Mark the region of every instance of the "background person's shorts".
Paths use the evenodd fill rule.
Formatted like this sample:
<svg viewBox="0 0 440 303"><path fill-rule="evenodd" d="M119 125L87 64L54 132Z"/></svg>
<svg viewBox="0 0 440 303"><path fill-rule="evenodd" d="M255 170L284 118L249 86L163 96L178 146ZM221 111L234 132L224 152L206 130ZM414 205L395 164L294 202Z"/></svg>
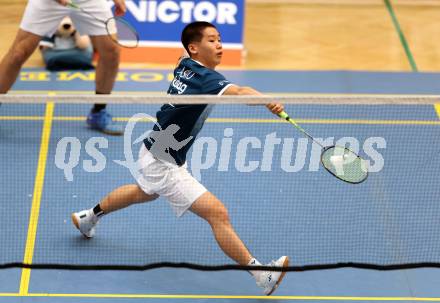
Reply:
<svg viewBox="0 0 440 303"><path fill-rule="evenodd" d="M200 183L188 172L186 164L179 167L179 166L156 159L147 149L143 143L139 153L139 158L138 162L140 169L140 174L136 180L138 184L145 193L150 195L157 194L166 198L177 217L183 215L199 197L208 190Z"/></svg>
<svg viewBox="0 0 440 303"><path fill-rule="evenodd" d="M52 36L57 29L60 23L65 16L70 16L78 32L82 35L96 36L108 34L104 23L96 20L92 17L83 13L77 9L63 6L54 0L29 0L24 13L20 26L22 30L41 36ZM98 19L105 21L113 16L109 4L104 0L79 0L74 2L83 9L91 14Z"/></svg>

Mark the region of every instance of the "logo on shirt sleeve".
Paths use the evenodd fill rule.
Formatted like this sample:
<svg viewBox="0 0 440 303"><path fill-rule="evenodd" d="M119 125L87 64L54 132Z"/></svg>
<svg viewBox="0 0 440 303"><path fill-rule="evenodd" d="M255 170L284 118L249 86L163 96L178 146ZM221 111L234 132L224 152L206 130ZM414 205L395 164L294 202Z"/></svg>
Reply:
<svg viewBox="0 0 440 303"><path fill-rule="evenodd" d="M173 88L175 88L177 90L178 94L183 94L187 88L187 84L184 83L180 81L181 80L177 77L173 79L172 84L171 84Z"/></svg>
<svg viewBox="0 0 440 303"><path fill-rule="evenodd" d="M194 77L195 73L190 69L185 68L187 67L183 67L181 70L177 71L177 75L178 75L182 78L189 80Z"/></svg>

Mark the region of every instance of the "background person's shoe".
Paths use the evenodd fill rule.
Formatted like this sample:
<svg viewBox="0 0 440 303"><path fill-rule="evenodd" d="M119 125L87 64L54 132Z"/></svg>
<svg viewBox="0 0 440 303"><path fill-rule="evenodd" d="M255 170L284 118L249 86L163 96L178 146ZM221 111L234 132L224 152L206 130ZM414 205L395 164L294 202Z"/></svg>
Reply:
<svg viewBox="0 0 440 303"><path fill-rule="evenodd" d="M88 114L86 122L91 128L99 131L109 135L114 135L116 136L123 135L124 131L121 125L114 122L112 116L104 109L103 109L95 113L91 112Z"/></svg>

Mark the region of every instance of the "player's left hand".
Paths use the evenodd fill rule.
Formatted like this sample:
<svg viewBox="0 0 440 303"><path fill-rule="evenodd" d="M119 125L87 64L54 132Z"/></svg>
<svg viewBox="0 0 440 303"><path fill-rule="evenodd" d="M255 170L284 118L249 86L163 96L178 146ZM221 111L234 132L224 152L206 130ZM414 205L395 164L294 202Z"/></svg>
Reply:
<svg viewBox="0 0 440 303"><path fill-rule="evenodd" d="M113 0L115 5L115 15L118 17L122 16L126 13L126 9L125 0Z"/></svg>
<svg viewBox="0 0 440 303"><path fill-rule="evenodd" d="M272 113L277 115L277 114L281 113L284 109L284 106L280 103L270 103L265 106L272 112Z"/></svg>

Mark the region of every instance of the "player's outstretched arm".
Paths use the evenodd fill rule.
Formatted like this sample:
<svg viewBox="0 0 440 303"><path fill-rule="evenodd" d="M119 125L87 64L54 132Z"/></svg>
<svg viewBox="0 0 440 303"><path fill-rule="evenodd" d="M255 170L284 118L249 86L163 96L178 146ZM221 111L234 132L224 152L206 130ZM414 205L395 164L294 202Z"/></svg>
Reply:
<svg viewBox="0 0 440 303"><path fill-rule="evenodd" d="M254 89L250 87L242 87L234 85L232 85L222 94L227 95L254 95L263 96L263 94ZM277 114L281 113L284 109L283 105L280 103L274 102L270 102L272 103L266 104L266 106L273 114Z"/></svg>
<svg viewBox="0 0 440 303"><path fill-rule="evenodd" d="M235 85L230 85L223 94L226 95L255 95L262 96L264 95L251 87L242 87Z"/></svg>

